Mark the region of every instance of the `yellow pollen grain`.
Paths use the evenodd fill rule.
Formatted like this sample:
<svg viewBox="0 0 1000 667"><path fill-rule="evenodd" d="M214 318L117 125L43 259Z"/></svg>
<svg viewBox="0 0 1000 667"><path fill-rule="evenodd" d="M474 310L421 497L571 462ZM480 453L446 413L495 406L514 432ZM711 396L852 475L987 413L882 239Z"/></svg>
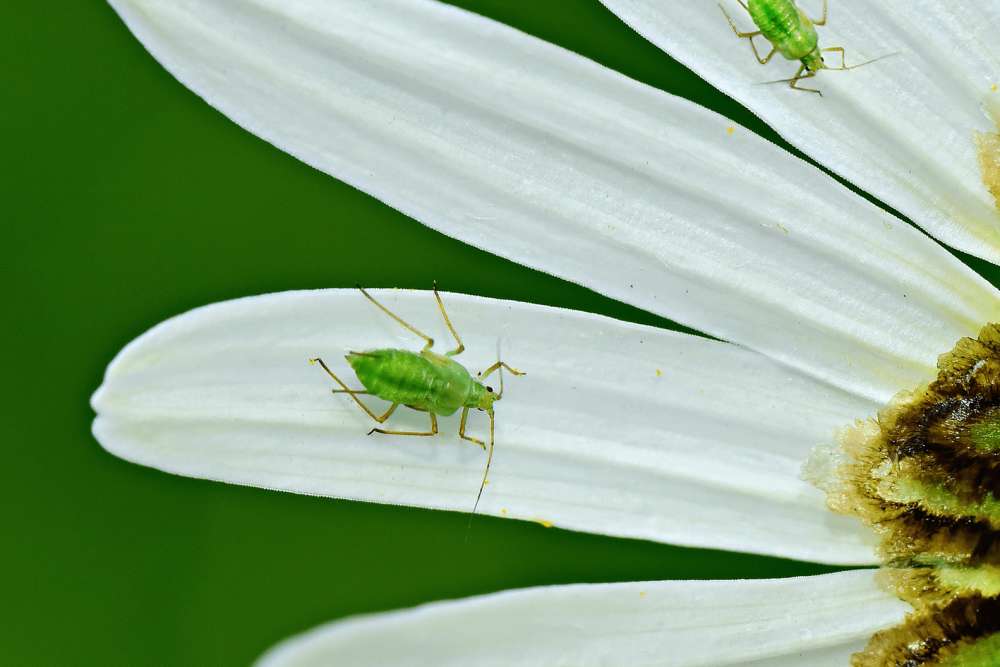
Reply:
<svg viewBox="0 0 1000 667"><path fill-rule="evenodd" d="M546 528L551 528L554 524L550 521L540 518L536 518L532 520L538 524Z"/></svg>
<svg viewBox="0 0 1000 667"><path fill-rule="evenodd" d="M639 594L640 598L642 598L646 597L647 593L646 591L640 591Z"/></svg>
<svg viewBox="0 0 1000 667"><path fill-rule="evenodd" d="M726 131L727 135L731 136L734 134L735 130L735 126L730 126L726 128ZM994 88L995 90L995 85Z"/></svg>
<svg viewBox="0 0 1000 667"><path fill-rule="evenodd" d="M998 84L994 83L991 87L991 91L995 93L996 92L998 91Z"/></svg>
<svg viewBox="0 0 1000 667"><path fill-rule="evenodd" d="M506 508L501 508L500 510L500 514L504 516L507 516L508 514L508 509Z"/></svg>
<svg viewBox="0 0 1000 667"><path fill-rule="evenodd" d="M662 377L663 374L661 369L657 368L656 370L655 368L655 373L656 377Z"/></svg>

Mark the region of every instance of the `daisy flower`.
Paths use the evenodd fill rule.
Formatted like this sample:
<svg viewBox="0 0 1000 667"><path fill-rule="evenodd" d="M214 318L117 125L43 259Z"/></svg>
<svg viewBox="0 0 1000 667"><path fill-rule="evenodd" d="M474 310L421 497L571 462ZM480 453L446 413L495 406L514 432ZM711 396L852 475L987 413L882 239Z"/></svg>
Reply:
<svg viewBox="0 0 1000 667"><path fill-rule="evenodd" d="M997 451L1000 445L1000 345L997 290L922 232L855 194L825 173L716 114L498 23L430 0L112 0L127 26L173 75L238 124L311 165L462 241L688 325L715 340L554 308L449 294L443 297L469 351L460 359L474 370L502 357L530 374L511 384L497 411L497 453L480 512L584 531L848 565L887 565L823 576L764 581L666 582L561 586L508 592L331 624L288 641L262 658L265 665L793 665L856 664L993 664L1000 648ZM117 456L174 473L309 494L469 512L482 470L482 451L459 442L375 441L356 406L330 397L328 380L304 361L363 347L412 347L413 340L351 289L271 294L208 306L162 323L129 345L115 358L94 398L96 438ZM765 119L790 143L955 248L992 261L1000 260L999 5L837 1L822 39L864 59L891 52L899 56L853 72L819 72L822 97L758 83L770 78L733 34L715 3L608 0L608 6L641 33ZM382 291L385 304L443 341L446 335L425 292ZM421 415L398 414L393 424L423 426Z"/></svg>

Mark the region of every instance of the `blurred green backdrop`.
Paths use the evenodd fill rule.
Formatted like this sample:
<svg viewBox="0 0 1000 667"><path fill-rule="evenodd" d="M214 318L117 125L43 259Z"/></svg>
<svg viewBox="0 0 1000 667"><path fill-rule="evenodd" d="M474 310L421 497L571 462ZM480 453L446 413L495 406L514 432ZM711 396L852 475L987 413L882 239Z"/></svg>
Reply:
<svg viewBox="0 0 1000 667"><path fill-rule="evenodd" d="M307 167L237 127L193 95L155 63L104 2L4 3L0 10L3 83L0 94L4 147L0 178L0 211L4 235L4 448L9 454L2 494L7 546L0 553L5 582L1 648L4 664L159 664L165 665L246 664L272 643L329 619L448 598L539 584L647 579L787 576L828 571L824 566L587 535L485 517L476 520L467 544L465 515L297 496L176 477L123 462L105 453L91 436L89 398L113 354L147 327L189 308L233 297L290 289L362 285L428 288L435 278L447 290L575 308L666 327L670 323L575 286L464 246ZM755 118L637 36L594 0L462 0L459 4L571 49L642 81L697 101L777 141Z"/></svg>

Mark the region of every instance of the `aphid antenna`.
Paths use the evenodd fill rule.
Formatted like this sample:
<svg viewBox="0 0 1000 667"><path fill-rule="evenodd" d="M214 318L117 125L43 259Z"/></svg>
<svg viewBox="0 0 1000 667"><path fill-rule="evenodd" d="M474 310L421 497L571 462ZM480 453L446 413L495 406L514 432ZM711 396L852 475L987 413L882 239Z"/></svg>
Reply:
<svg viewBox="0 0 1000 667"><path fill-rule="evenodd" d="M490 427L490 436L488 452L488 456L481 483L473 509L468 522L465 538L466 544L467 542L473 519L476 514L485 486L488 480L488 475L491 464L494 448L494 413L491 408L488 412ZM497 396L497 400L501 399L503 392L503 366L499 366L500 385L500 389ZM501 342L498 337L496 344L496 348L498 363L501 359Z"/></svg>
<svg viewBox="0 0 1000 667"><path fill-rule="evenodd" d="M504 379L503 374L504 368L502 364L499 368L499 374L500 386L497 398L498 400L502 398L504 389ZM501 340L498 336L496 340L496 357L498 362L502 362L501 347Z"/></svg>
<svg viewBox="0 0 1000 667"><path fill-rule="evenodd" d="M492 409L489 410L490 432L490 441L488 451L488 456L482 479L481 484L472 512L472 516L475 515L486 484L488 480L488 475L492 459L494 447L494 415ZM471 523L471 515L470 520Z"/></svg>
<svg viewBox="0 0 1000 667"><path fill-rule="evenodd" d="M479 503L488 479L488 475L493 455L494 447L494 414L492 409L488 410L490 429L490 435L487 460L478 494L468 521L464 542L468 544L468 538L472 523L477 511Z"/></svg>
<svg viewBox="0 0 1000 667"><path fill-rule="evenodd" d="M836 67L824 67L823 69L827 71L843 71L856 69L900 54L900 52L892 52L855 65ZM793 77L759 82L753 85L767 85L781 83L788 83L805 78L807 78L802 76Z"/></svg>

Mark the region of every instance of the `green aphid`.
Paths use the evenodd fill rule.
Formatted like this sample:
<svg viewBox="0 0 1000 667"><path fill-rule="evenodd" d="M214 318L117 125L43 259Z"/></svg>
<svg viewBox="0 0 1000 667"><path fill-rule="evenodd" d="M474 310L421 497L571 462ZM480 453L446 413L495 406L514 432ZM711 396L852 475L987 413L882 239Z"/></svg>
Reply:
<svg viewBox="0 0 1000 667"><path fill-rule="evenodd" d="M449 416L462 409L459 432L461 438L487 449L485 442L465 434L468 414L472 408L488 413L490 434L487 460L481 485L473 510L474 514L486 483L494 448L494 403L503 397L503 368L515 375L525 375L499 360L474 378L467 369L452 358L465 350L464 345L451 323L435 284L434 295L445 323L458 344L456 348L441 355L432 351L433 340L389 310L359 286L361 293L377 307L403 326L424 340L425 344L420 352L389 348L347 353L346 358L365 389L351 389L319 358L310 359L310 363L318 363L341 388L332 393L346 393L376 422L383 424L400 405L429 414L430 428L427 432L391 430L374 427L367 433L414 436L432 436L438 433L437 416ZM382 415L377 415L357 397L367 394L392 403ZM497 392L480 382L499 369L501 389Z"/></svg>
<svg viewBox="0 0 1000 667"><path fill-rule="evenodd" d="M798 81L813 77L822 69L835 70L849 70L874 62L874 59L851 67L846 64L845 49L841 47L820 48L818 35L815 26L824 26L827 21L827 0L823 0L822 16L818 19L811 19L791 0L749 0L749 4L736 0L750 15L758 30L742 33L725 8L719 5L735 34L740 38L747 38L758 61L766 65L777 52L787 59L800 61L801 65L793 77L767 83L788 82L793 89L822 94L818 89L799 87ZM765 57L761 57L753 40L757 36L763 36L773 47ZM827 67L822 55L825 51L840 53L841 63L839 67Z"/></svg>

